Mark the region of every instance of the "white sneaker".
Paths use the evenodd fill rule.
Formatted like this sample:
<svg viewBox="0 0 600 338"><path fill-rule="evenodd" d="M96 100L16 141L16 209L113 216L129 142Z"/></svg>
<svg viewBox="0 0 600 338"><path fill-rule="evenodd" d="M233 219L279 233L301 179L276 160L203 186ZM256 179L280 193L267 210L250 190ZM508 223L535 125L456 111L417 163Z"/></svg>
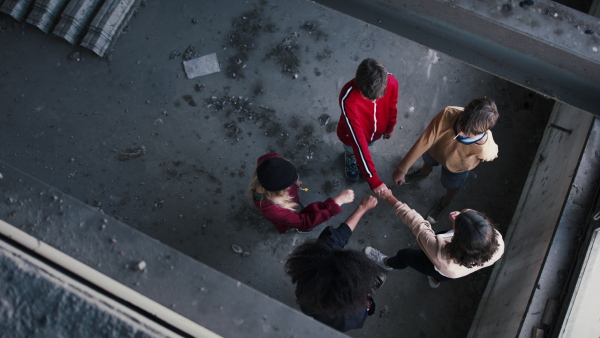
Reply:
<svg viewBox="0 0 600 338"><path fill-rule="evenodd" d="M429 276L428 275L428 279L430 287L434 289L438 288L440 286L440 282L437 282L433 277Z"/></svg>
<svg viewBox="0 0 600 338"><path fill-rule="evenodd" d="M394 269L384 264L384 259L389 257L380 252L380 251L372 247L369 246L364 249L364 253L368 256L367 257L374 261L381 267L387 271L391 271Z"/></svg>

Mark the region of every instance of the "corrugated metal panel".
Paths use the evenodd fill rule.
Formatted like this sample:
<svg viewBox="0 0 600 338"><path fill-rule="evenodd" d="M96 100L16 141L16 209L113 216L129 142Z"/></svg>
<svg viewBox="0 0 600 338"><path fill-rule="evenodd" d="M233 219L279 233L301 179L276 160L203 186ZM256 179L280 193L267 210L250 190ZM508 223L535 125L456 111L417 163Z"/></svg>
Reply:
<svg viewBox="0 0 600 338"><path fill-rule="evenodd" d="M112 46L118 37L123 27L131 16L134 4L136 4L136 0L123 0L119 1L115 0L105 2L91 24L90 27L81 44L82 46L90 49L100 56L103 56L108 49Z"/></svg>
<svg viewBox="0 0 600 338"><path fill-rule="evenodd" d="M63 10L66 6L69 0L36 0L32 11L27 18L26 22L31 24L37 27L45 33L49 33L56 23L56 21L60 16Z"/></svg>
<svg viewBox="0 0 600 338"><path fill-rule="evenodd" d="M27 18L26 22L35 26L46 33L51 32L55 35L63 38L71 44L76 45L83 39L81 46L90 49L101 57L112 47L118 38L123 28L127 24L140 0L0 0L0 11L9 15L21 22Z"/></svg>
<svg viewBox="0 0 600 338"><path fill-rule="evenodd" d="M100 7L102 0L80 0L78 1L71 1L62 13L61 18L54 30L52 34L63 38L71 44L76 44L81 41L82 38L87 31L89 25Z"/></svg>
<svg viewBox="0 0 600 338"><path fill-rule="evenodd" d="M5 0L0 8L0 11L9 15L13 17L16 21L22 22L30 11L34 4L34 0Z"/></svg>

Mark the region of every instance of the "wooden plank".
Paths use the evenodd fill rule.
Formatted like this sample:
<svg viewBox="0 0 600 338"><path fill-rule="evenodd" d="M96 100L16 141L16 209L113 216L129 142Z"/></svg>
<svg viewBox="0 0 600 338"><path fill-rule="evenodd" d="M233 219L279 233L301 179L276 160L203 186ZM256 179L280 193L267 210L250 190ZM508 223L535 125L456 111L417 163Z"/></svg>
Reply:
<svg viewBox="0 0 600 338"><path fill-rule="evenodd" d="M530 298L550 243L555 228L557 224L578 163L582 154L593 119L592 115L568 105L557 103L554 108L533 165L530 169L518 206L505 237L506 245L504 257L494 265L494 270L479 305L477 313L470 330L469 337L513 337L517 335Z"/></svg>

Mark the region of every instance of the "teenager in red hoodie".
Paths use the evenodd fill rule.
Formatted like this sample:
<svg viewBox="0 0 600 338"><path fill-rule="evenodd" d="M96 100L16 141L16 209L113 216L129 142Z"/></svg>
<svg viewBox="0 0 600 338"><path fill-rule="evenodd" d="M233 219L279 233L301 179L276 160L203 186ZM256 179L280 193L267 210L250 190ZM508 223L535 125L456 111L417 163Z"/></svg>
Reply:
<svg viewBox="0 0 600 338"><path fill-rule="evenodd" d="M343 190L336 198L328 198L323 202L314 202L305 207L301 206L298 191L302 186L302 182L298 178L297 171L293 164L286 160L276 153L270 153L260 157L257 162L257 168L254 174L250 185L249 194L254 204L264 217L273 223L279 233L284 233L290 229L294 229L299 232L307 232L341 212L341 205L352 202L354 198L354 192L350 190Z"/></svg>
<svg viewBox="0 0 600 338"><path fill-rule="evenodd" d="M339 102L341 110L341 114L337 129L337 135L344 145L345 153L345 176L350 181L357 181L359 177L359 169L373 192L380 193L388 188L379 178L368 147L382 137L386 140L390 138L397 119L398 83L394 76L388 73L384 65L377 60L368 58L362 61L356 72L356 77L344 85L339 97Z"/></svg>

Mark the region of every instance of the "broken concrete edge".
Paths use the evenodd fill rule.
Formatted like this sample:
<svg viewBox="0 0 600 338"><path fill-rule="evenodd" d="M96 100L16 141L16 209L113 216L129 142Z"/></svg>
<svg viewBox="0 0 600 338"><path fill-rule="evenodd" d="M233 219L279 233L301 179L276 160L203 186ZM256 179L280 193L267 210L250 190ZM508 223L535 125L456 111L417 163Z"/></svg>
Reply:
<svg viewBox="0 0 600 338"><path fill-rule="evenodd" d="M600 46L596 47L598 52L592 51L593 58L588 54L575 53L557 42L553 42L543 38L543 34L533 35L528 27L514 27L506 23L506 17L497 13L493 19L475 7L472 1L460 7L448 1L440 0L417 1L413 0L404 1L358 0L341 1L337 0L316 0L317 3L381 28L440 52L467 64L547 96L600 116L600 98L597 94L600 90L600 68L597 63L600 56ZM561 10L575 17L583 17L591 22L600 22L590 16L563 6ZM543 0L539 2L545 6L555 6L551 1ZM531 15L544 15L531 10L523 13Z"/></svg>
<svg viewBox="0 0 600 338"><path fill-rule="evenodd" d="M538 189L536 178L538 172L543 161L536 160L530 169L529 175L523 188L519 202L507 231L505 238L506 248L505 255L493 266L493 270L479 304L468 334L469 338L482 336L495 337L516 336L520 330L535 287L535 282L527 285L511 285L511 290L527 297L523 305L510 303L523 303L524 299L514 302L507 290L498 291L502 286L500 281L509 271L510 267L508 259L509 253L514 242L519 240L516 235L522 215L529 213L536 215L526 208L532 208L529 199L534 191ZM580 129L585 130L583 141L573 147L571 153L578 159L574 167L578 165L583 154L594 120L593 116L566 104L556 103L536 155L536 159L541 159L551 138L550 134L554 131L550 126L562 116L566 119L572 119L581 125ZM548 230L553 234L560 220L565 202L576 175L570 175L559 214ZM542 262L550 247L548 243L540 263L539 269L528 269L531 275L535 275L535 281L537 281L541 272ZM503 307L503 315L509 319L499 317L497 312L487 306ZM485 322L492 321L496 318L505 324L502 328ZM501 304L497 301L492 303L493 296L500 298L500 292L505 302ZM562 161L555 168L563 169L569 162ZM569 114L579 113L581 117L574 119ZM534 224L539 227L550 226L549 224ZM528 279L523 276L520 281L522 282ZM514 309L508 309L508 303ZM502 333L493 329L503 330ZM572 173L576 172L573 168Z"/></svg>
<svg viewBox="0 0 600 338"><path fill-rule="evenodd" d="M586 311L582 308L588 307L589 313L595 313L597 320L598 310L596 305L589 307L589 301L595 304L597 299L594 295L587 299L585 298L586 290L586 286L594 290L597 289L597 279L600 272L597 265L600 258L600 186L598 186L595 193L595 199L592 203L593 207L588 219L589 225L584 238L581 243L581 247L577 253L577 264L573 269L574 273L570 277L567 290L558 316L555 321L561 324L560 328L554 328L553 333L553 337L569 337L584 336L577 329L582 325L596 328L597 334L600 325L596 319L585 323L585 324L577 321L584 318L578 316L578 311ZM600 137L600 119L595 119L595 125L596 137ZM589 282L594 272L596 281ZM595 259L596 267L592 266Z"/></svg>
<svg viewBox="0 0 600 338"><path fill-rule="evenodd" d="M345 335L328 327L301 313L185 255L73 198L0 161L0 189L3 201L0 205L0 217L33 238L50 246L134 291L217 334L228 337L278 337L285 336L308 337L344 337ZM145 271L138 271L135 267L142 259L146 264Z"/></svg>
<svg viewBox="0 0 600 338"><path fill-rule="evenodd" d="M585 255L580 271L574 279L573 293L563 319L561 322L562 326L558 332L557 337L591 337L597 335L600 330L600 324L598 321L597 290L598 282L600 282L600 228L596 220L596 228L590 236L588 250L584 251Z"/></svg>
<svg viewBox="0 0 600 338"><path fill-rule="evenodd" d="M39 240L34 237L29 235L0 219L0 234L6 237L66 270L81 278L87 282L105 291L119 299L124 300L138 308L142 309L146 312L188 334L195 337L219 337L216 334L178 314L162 305L155 302L132 289L127 287L111 278L84 264Z"/></svg>
<svg viewBox="0 0 600 338"><path fill-rule="evenodd" d="M219 336L203 328L178 333L170 327L154 320L150 320L138 311L107 295L99 290L89 286L89 282L82 282L65 272L63 263L59 269L45 259L49 246L37 245L36 240L25 240L27 247L32 243L38 256L32 255L30 249L13 245L15 241L4 240L0 235L0 261L6 273L0 275L0 285L5 291L10 290L11 295L2 306L6 308L19 308L12 316L13 320L3 323L4 332L9 332L14 336L31 336L34 332L41 337L50 332L59 336L92 336L100 322L104 325L102 331L110 337L130 332L137 336L160 337L179 337L187 335L206 338L215 338ZM7 223L2 222L1 227L3 235L7 233L12 240L16 236L19 245L25 237ZM46 306L53 308L60 308L61 316L47 322ZM78 312L78 319L86 322L85 326L79 326L75 333L71 322L72 312ZM159 309L161 317L172 317L172 311L164 308ZM29 310L28 305L37 309L31 316L17 315ZM39 320L44 322L43 328L38 328L36 324ZM110 289L111 284L102 287ZM74 263L67 259L64 263Z"/></svg>
<svg viewBox="0 0 600 338"><path fill-rule="evenodd" d="M550 332L560 327L557 315L561 306L568 306L568 298L572 293L564 291L569 290L570 278L577 278L577 271L575 267L580 264L580 257L576 254L587 248L583 240L582 232L587 233L589 225L589 213L594 207L593 203L600 192L600 175L600 159L596 155L600 149L600 120L595 119L587 135L584 150L574 172L574 178L570 186L560 218L556 226L539 275L520 328L520 333L532 331L533 327L543 327ZM551 123L552 128L560 130L560 126ZM565 128L564 132L569 133L574 132Z"/></svg>
<svg viewBox="0 0 600 338"><path fill-rule="evenodd" d="M528 36L532 38L579 56L579 57L600 63L600 52L587 47L595 47L600 48L598 37L600 33L600 20L587 14L566 6L560 3L549 0L541 0L531 1L529 5L528 1L514 2L507 2L503 0L487 1L475 3L468 0L438 0L448 4L476 14L507 28ZM545 21L551 29L543 29Z"/></svg>

